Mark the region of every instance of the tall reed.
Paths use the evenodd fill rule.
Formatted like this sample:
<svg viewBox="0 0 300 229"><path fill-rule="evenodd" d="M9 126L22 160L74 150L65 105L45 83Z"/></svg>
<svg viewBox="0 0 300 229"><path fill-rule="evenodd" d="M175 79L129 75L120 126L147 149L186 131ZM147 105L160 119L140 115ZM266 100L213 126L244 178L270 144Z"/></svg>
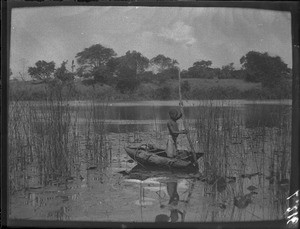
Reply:
<svg viewBox="0 0 300 229"><path fill-rule="evenodd" d="M228 168L230 152L230 144L234 141L239 141L238 137L240 133L241 120L239 119L239 115L235 109L231 107L225 107L222 103L217 106L213 106L213 102L209 101L208 102L205 107L198 107L198 111L195 126L197 134L197 141L199 145L200 150L204 152L204 170L207 176L210 176L212 180L217 177L224 176L228 176Z"/></svg>
<svg viewBox="0 0 300 229"><path fill-rule="evenodd" d="M76 112L72 112L67 98L62 93L63 88L60 84L53 87L45 87L45 91L48 99L41 103L37 103L18 100L10 102L9 109L9 160L10 192L13 193L16 191L32 187L42 187L54 182L62 182L71 177L74 170L74 164L78 165L77 161L79 152L79 147L76 141L77 135L71 132L73 127L77 125Z"/></svg>
<svg viewBox="0 0 300 229"><path fill-rule="evenodd" d="M108 112L108 102L99 104L97 104L94 98L89 105L86 112L85 141L88 164L88 166L100 166L101 168L105 168L111 160L112 156L112 146L107 136L106 123Z"/></svg>
<svg viewBox="0 0 300 229"><path fill-rule="evenodd" d="M286 208L285 198L288 196L288 191L290 171L291 149L291 113L289 109L280 105L274 108L267 107L275 110L271 113L263 107L259 108L254 106L241 109L227 104L219 104L215 107L210 100L204 107L198 107L198 110L195 125L200 150L204 152L204 173L208 185L205 190L207 193L213 192L213 202L217 203L218 199L226 192L222 193L222 189L218 188L218 181L225 177L227 181L233 177L236 179L231 191L234 197L240 197L239 208L246 208L249 191L248 188L250 184L255 185L258 193L262 196L261 203L264 209L269 205L268 216L271 219L280 219ZM263 217L267 212L263 212ZM263 201L267 197L267 201Z"/></svg>

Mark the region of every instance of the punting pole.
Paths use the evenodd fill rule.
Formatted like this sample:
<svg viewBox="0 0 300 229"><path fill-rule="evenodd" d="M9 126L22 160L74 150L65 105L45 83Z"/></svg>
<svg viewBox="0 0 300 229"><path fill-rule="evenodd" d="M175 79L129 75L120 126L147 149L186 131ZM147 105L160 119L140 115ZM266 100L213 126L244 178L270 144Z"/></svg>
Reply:
<svg viewBox="0 0 300 229"><path fill-rule="evenodd" d="M180 108L182 115L183 125L185 130L188 130L188 133L186 134L191 150L193 155L193 159L194 165L198 167L196 153L191 140L188 128L188 126L186 125L184 113L183 104L181 90L181 81L180 68L178 67L177 66L178 70L179 86L179 97L180 103L179 101Z"/></svg>

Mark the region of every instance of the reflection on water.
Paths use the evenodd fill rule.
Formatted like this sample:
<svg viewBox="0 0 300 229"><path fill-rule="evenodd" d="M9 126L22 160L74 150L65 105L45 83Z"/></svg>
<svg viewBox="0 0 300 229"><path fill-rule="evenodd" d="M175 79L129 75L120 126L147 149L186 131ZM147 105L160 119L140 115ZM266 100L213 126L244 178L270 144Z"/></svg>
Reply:
<svg viewBox="0 0 300 229"><path fill-rule="evenodd" d="M106 107L105 123L106 123L109 132L118 133L126 133L136 131L161 131L166 129L166 123L169 118L168 116L168 112L171 106L145 106L143 103L136 106L129 105L125 106L110 106ZM278 127L282 121L280 118L286 119L290 118L291 112L291 107L289 104L281 102L277 104L274 102L269 104L253 103L247 103L240 106L233 105L229 106L220 103L219 106L211 106L211 104L202 104L202 106L194 106L184 107L184 110L186 118L190 123L194 123L199 118L197 114L205 112L209 106L213 113L221 108L223 111L230 110L234 106L237 112L239 112L243 115L245 127L249 128L264 127ZM84 123L90 117L86 112L88 109L88 105L82 105L78 108L79 110L77 121L80 123ZM95 106L95 112L99 113L103 112L103 106ZM104 117L101 116L96 117L100 120Z"/></svg>
<svg viewBox="0 0 300 229"><path fill-rule="evenodd" d="M289 138L282 144L278 145L286 132L282 131L290 118L291 106L287 104L245 104L235 107L234 114L239 117L243 126L233 125L229 129L222 120L222 114L233 107L225 106L212 106L209 111L220 116L215 117L217 128L201 126L202 129L210 129L218 132L222 142L215 138L212 145L219 145L228 157L225 161L226 172L212 175L204 172L204 163L201 158L199 162L202 171L198 174L190 174L177 172L148 170L138 165L127 156L123 147L129 142L139 144L152 141L157 145L164 147L168 135L166 125L169 107L164 104L160 106L135 106L131 104L124 106L107 106L106 126L98 124L94 130L99 138L106 138L103 145L101 141L97 146L91 139L87 144L87 137L92 135L86 132L86 126L91 122L86 111L86 106L82 104L78 107L77 126L72 127L69 135L63 136L74 140L69 154L73 160L69 175L58 180L50 177L45 187L39 185L39 177L44 169L28 160L25 164L29 167L21 171L25 174L19 174L12 170L11 174L25 184L26 189L18 190L11 195L10 202L10 218L61 220L114 221L149 222L195 222L264 220L281 219L286 208L285 200L288 195L289 154L288 150L290 146ZM201 107L193 106L185 107L185 114L190 123L191 133L191 138L195 140L197 135L195 126L201 114L208 112L207 107L203 103ZM48 123L35 120L35 134L41 139L35 139L43 144L48 139L42 133L47 133ZM95 155L104 148L109 148L111 153L110 158L104 158L103 154ZM178 143L187 144L187 140L181 135ZM95 107L94 113L100 113L104 107ZM92 164L92 158L98 156L97 163ZM107 136L103 136L103 128L106 128ZM198 149L204 152L206 147ZM103 119L103 115L99 117L98 121Z"/></svg>
<svg viewBox="0 0 300 229"><path fill-rule="evenodd" d="M109 107L107 116L110 120L107 120L109 131L116 133L119 131L123 133L135 131L151 131L155 130L160 131L166 129L166 123L169 118L168 113L170 106L151 107L147 106L139 106L135 107L127 106L123 107L120 106L116 107ZM241 107L236 107L237 112L241 112L243 114L245 121L244 121L247 128L264 127L277 127L281 122L280 117L289 118L291 113L291 106L278 104L265 105L257 104L247 104ZM206 105L201 107L185 107L184 111L186 118L192 123L198 119L197 114L206 111ZM221 110L228 110L232 108L224 106ZM219 107L213 107L212 112L221 108Z"/></svg>
<svg viewBox="0 0 300 229"><path fill-rule="evenodd" d="M186 179L180 178L173 173L171 174L166 171L162 172L149 171L144 169L138 165L130 171L129 178L125 180L128 182L133 181L142 184L141 188L141 195L140 199L138 203L143 206L152 205L152 202L148 201L150 200L154 201L154 198L145 197L145 192L150 191L150 193L156 193L159 204L160 212L162 214L157 214L155 217L155 222L177 222L179 221L184 222L186 211L187 206L193 190L189 186L189 180L187 180L190 176L186 174L181 174L181 176L188 178ZM184 194L189 192L186 199L183 198L187 195ZM135 179L139 176L141 180ZM169 212L167 214L163 212ZM178 194L181 193L181 196Z"/></svg>
<svg viewBox="0 0 300 229"><path fill-rule="evenodd" d="M47 187L41 190L27 191L27 196L20 196L12 201L13 211L12 218L42 219L57 220L86 220L109 221L173 222L214 221L230 221L276 219L282 218L281 214L286 206L284 201L287 193L273 186L260 187L259 176L248 178L237 178L236 182L229 178L221 179L219 183L210 184L201 177L195 177L191 174L176 174L166 171L154 172L141 169L137 170L133 168L125 176L111 169L102 172L96 169L85 173L83 181L79 179L57 187ZM255 191L248 191L249 186L256 187ZM241 188L244 194L235 193Z"/></svg>

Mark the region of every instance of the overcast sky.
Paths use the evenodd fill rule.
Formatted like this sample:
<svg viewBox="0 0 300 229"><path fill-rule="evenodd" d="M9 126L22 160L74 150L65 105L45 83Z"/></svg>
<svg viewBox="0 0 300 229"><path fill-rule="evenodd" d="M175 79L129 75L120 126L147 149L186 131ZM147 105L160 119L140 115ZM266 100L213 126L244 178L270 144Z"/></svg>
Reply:
<svg viewBox="0 0 300 229"><path fill-rule="evenodd" d="M267 52L271 55L279 55L288 66L292 68L291 19L290 13L264 10L231 8L198 8L168 7L104 7L86 6L78 7L50 7L13 9L12 13L11 34L11 69L15 75L25 67L32 66L39 60L54 61L58 67L63 60L69 60L68 64L70 65L76 54L86 48L99 43L104 46L111 48L120 56L124 55L129 50L135 50L141 53L149 59L161 54L177 60L182 69L187 69L197 60L211 60L215 68L233 62L236 68L240 68L239 59L251 50L262 52Z"/></svg>

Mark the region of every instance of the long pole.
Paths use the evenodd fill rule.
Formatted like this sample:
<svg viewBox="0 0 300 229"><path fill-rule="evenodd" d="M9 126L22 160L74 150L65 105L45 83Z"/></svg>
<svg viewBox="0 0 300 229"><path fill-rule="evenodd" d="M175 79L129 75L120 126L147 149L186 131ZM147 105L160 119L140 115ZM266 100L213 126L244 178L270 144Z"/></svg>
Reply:
<svg viewBox="0 0 300 229"><path fill-rule="evenodd" d="M192 153L193 157L193 161L194 165L198 167L196 153L191 140L187 124L186 125L185 119L183 105L181 89L181 80L180 69L178 66L178 70L179 86L179 96L180 104L179 102L181 113L182 113L182 117L184 129L188 131L188 133L186 134Z"/></svg>

